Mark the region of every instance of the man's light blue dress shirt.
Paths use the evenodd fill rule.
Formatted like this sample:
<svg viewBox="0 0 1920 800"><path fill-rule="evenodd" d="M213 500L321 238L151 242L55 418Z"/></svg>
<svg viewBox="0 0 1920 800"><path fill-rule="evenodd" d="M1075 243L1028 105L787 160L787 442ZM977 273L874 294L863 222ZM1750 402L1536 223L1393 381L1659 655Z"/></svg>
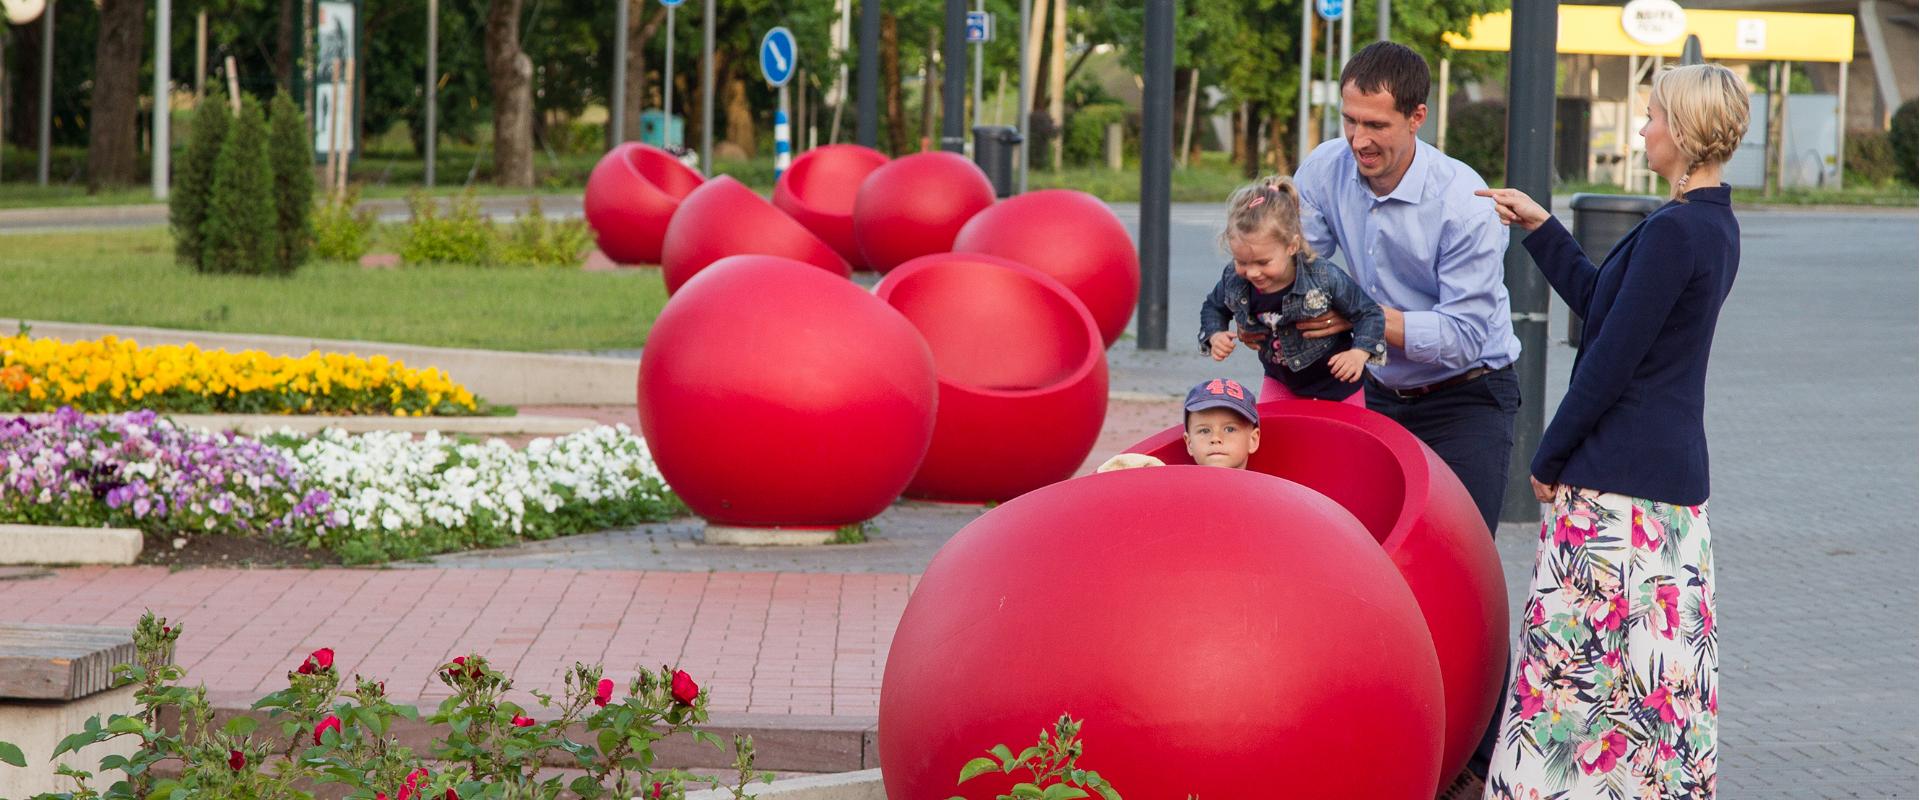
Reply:
<svg viewBox="0 0 1920 800"><path fill-rule="evenodd" d="M1498 222L1492 201L1472 194L1487 185L1472 169L1423 142L1418 142L1415 157L1399 184L1389 195L1376 196L1358 171L1345 139L1335 138L1319 145L1298 168L1294 178L1303 198L1302 225L1308 243L1320 256L1337 258L1376 302L1405 311L1404 349L1390 347L1386 365L1369 367L1374 378L1388 387L1405 389L1437 383L1477 366L1500 368L1513 363L1521 349L1513 330L1503 264L1510 233Z"/></svg>

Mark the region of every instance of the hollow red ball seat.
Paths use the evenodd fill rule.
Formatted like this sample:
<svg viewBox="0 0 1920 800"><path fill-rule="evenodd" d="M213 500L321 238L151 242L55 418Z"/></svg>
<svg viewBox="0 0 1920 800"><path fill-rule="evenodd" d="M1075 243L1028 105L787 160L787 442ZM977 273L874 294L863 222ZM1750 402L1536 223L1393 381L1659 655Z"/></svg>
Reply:
<svg viewBox="0 0 1920 800"><path fill-rule="evenodd" d="M853 212L858 190L867 176L888 162L886 155L870 148L851 144L837 144L814 148L799 156L777 179L772 200L774 205L799 222L856 267L864 265L854 234Z"/></svg>
<svg viewBox="0 0 1920 800"><path fill-rule="evenodd" d="M639 143L622 143L603 156L589 176L583 199L584 215L595 235L598 248L611 260L623 264L659 264L666 228L683 198L704 182L701 175L664 150Z"/></svg>
<svg viewBox="0 0 1920 800"><path fill-rule="evenodd" d="M935 432L927 457L905 492L910 496L960 502L1002 501L1072 476L1094 446L1107 410L1108 368L1098 330L1086 309L1065 287L1036 269L986 255L950 253L919 257L890 271L875 289L879 297L903 313L932 348L940 386Z"/></svg>
<svg viewBox="0 0 1920 800"><path fill-rule="evenodd" d="M669 294L677 292L693 275L722 258L737 255L771 255L806 263L842 278L851 277L851 267L834 250L800 224L730 176L721 175L707 181L684 199L666 229L661 270Z"/></svg>
<svg viewBox="0 0 1920 800"><path fill-rule="evenodd" d="M954 785L962 765L999 743L1020 751L1063 712L1085 720L1083 769L1096 770L1127 798L1348 798L1430 800L1438 776L1442 703L1438 667L1417 603L1387 558L1351 513L1299 484L1250 471L1182 466L1102 473L1053 484L998 506L963 528L935 556L915 589L894 635L883 678L878 720L879 756L888 798L903 800L960 796L983 800L1009 788L1005 775Z"/></svg>
<svg viewBox="0 0 1920 800"><path fill-rule="evenodd" d="M641 429L662 476L692 511L712 523L750 527L830 528L872 519L896 498L918 468L931 439L937 390L931 352L915 328L897 311L852 282L799 262L772 256L735 256L715 262L670 299L652 326L638 372L638 410Z"/></svg>
<svg viewBox="0 0 1920 800"><path fill-rule="evenodd" d="M1491 537L1471 497L1446 463L1414 435L1384 415L1342 404L1302 399L1260 403L1262 445L1251 457L1247 468L1307 485L1348 509L1362 522L1401 573L1420 604L1439 659L1447 700L1446 744L1441 776L1444 781L1457 774L1478 742L1498 700L1509 643L1507 602L1502 567ZM1181 440L1182 429L1177 425L1129 448L1173 464L1192 464Z"/></svg>
<svg viewBox="0 0 1920 800"><path fill-rule="evenodd" d="M1094 316L1106 346L1118 339L1133 314L1139 294L1140 270L1138 254L1124 225L1104 202L1083 192L1056 189L1030 192L1007 199L979 213L966 223L953 242L953 251L983 253L1007 258L1033 267L1051 275L1075 293Z"/></svg>
<svg viewBox="0 0 1920 800"><path fill-rule="evenodd" d="M915 257L951 251L956 235L972 216L994 204L993 186L979 167L965 157L949 152L927 152L901 157L873 171L859 187L853 211L854 235L866 266L883 273Z"/></svg>

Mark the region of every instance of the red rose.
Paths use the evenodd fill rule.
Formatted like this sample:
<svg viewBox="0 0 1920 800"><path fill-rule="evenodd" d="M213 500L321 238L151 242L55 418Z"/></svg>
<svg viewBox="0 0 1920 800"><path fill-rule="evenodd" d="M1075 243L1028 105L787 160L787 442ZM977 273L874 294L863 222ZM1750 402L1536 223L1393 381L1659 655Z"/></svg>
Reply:
<svg viewBox="0 0 1920 800"><path fill-rule="evenodd" d="M331 669L334 658L334 651L330 648L321 648L311 653L296 671L300 674L312 674L316 672Z"/></svg>
<svg viewBox="0 0 1920 800"><path fill-rule="evenodd" d="M417 768L406 776L400 789L397 800L409 800L420 795L417 784L428 779L428 771L423 768Z"/></svg>
<svg viewBox="0 0 1920 800"><path fill-rule="evenodd" d="M445 794L445 800L459 800L459 796L454 788L448 788Z"/></svg>
<svg viewBox="0 0 1920 800"><path fill-rule="evenodd" d="M315 725L313 732L313 740L316 745L321 744L323 735L329 728L337 735L341 735L342 723L338 716L328 715Z"/></svg>
<svg viewBox="0 0 1920 800"><path fill-rule="evenodd" d="M681 704L690 706L694 704L699 694L699 687L689 674L682 670L676 670L671 682L671 691L675 700Z"/></svg>
<svg viewBox="0 0 1920 800"><path fill-rule="evenodd" d="M231 769L237 771L243 768L246 764L246 759L243 752L239 750L230 750L230 753L228 762Z"/></svg>
<svg viewBox="0 0 1920 800"><path fill-rule="evenodd" d="M602 679L598 683L594 698L594 702L597 706L604 707L609 703L613 695L614 683L611 679Z"/></svg>
<svg viewBox="0 0 1920 800"><path fill-rule="evenodd" d="M511 724L515 727L529 727L535 724L535 720L524 716L516 715L511 719Z"/></svg>
<svg viewBox="0 0 1920 800"><path fill-rule="evenodd" d="M665 788L663 784L656 782L652 784L649 800L662 800L665 796Z"/></svg>
<svg viewBox="0 0 1920 800"><path fill-rule="evenodd" d="M457 656L452 659L452 664L456 666L466 667L465 673L469 678L478 679L483 676L484 672L478 665L467 667L467 659L463 656Z"/></svg>

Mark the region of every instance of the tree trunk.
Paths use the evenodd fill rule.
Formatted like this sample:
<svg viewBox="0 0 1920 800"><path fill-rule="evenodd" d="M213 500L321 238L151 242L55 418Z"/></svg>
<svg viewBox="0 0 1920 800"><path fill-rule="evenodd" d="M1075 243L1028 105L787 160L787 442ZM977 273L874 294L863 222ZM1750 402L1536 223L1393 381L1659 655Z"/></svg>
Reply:
<svg viewBox="0 0 1920 800"><path fill-rule="evenodd" d="M626 0L634 3L629 12L629 32L626 68L626 93L623 126L626 130L625 141L638 141L640 137L640 116L646 105L645 100L649 89L647 65L647 45L659 31L665 22L665 8L655 3L646 3L639 0ZM650 7L653 13L646 13Z"/></svg>
<svg viewBox="0 0 1920 800"><path fill-rule="evenodd" d="M900 63L900 50L896 17L891 11L883 12L880 36L882 78L884 83L889 148L892 155L896 157L906 154L908 146Z"/></svg>
<svg viewBox="0 0 1920 800"><path fill-rule="evenodd" d="M1290 175L1292 171L1284 144L1283 136L1287 131L1280 118L1276 117L1269 121L1269 154L1270 174Z"/></svg>
<svg viewBox="0 0 1920 800"><path fill-rule="evenodd" d="M934 133L935 106L939 102L935 58L940 42L940 31L937 25L930 29L924 69L921 116L921 132L920 147L922 151L929 149Z"/></svg>
<svg viewBox="0 0 1920 800"><path fill-rule="evenodd" d="M105 0L101 2L89 125L88 168L88 189L91 194L105 187L130 185L136 182L140 68L144 58L145 6L143 0Z"/></svg>
<svg viewBox="0 0 1920 800"><path fill-rule="evenodd" d="M521 0L490 0L485 26L485 60L492 91L494 135L494 179L498 185L513 187L531 187L533 183L531 61L519 45Z"/></svg>
<svg viewBox="0 0 1920 800"><path fill-rule="evenodd" d="M1263 109L1258 105L1249 103L1246 107L1242 122L1244 127L1241 137L1244 149L1241 155L1242 176L1250 180L1260 177L1261 161L1259 156L1260 144L1259 130Z"/></svg>
<svg viewBox="0 0 1920 800"><path fill-rule="evenodd" d="M296 8L295 0L280 0L275 33L275 54L272 67L276 85L281 88L291 90L291 78L294 65L294 39Z"/></svg>
<svg viewBox="0 0 1920 800"><path fill-rule="evenodd" d="M746 80L736 75L728 75L726 86L726 111L727 141L744 151L748 159L757 156L756 130L755 119L748 101Z"/></svg>
<svg viewBox="0 0 1920 800"><path fill-rule="evenodd" d="M706 116L705 109L701 107L703 91L695 87L688 93L691 98L687 125L687 135L681 144L692 148L704 138L703 129ZM717 81L723 81L728 73L729 63L726 51L716 47L713 57L713 70ZM696 85L701 77L696 73L687 77L691 85ZM725 91L724 85L716 86L716 93ZM716 104L724 101L724 97L716 97Z"/></svg>

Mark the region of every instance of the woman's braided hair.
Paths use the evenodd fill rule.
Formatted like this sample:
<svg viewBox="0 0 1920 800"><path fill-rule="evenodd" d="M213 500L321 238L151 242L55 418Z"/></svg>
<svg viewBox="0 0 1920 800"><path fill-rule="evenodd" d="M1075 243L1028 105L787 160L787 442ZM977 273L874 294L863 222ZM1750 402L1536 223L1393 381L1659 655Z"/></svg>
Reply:
<svg viewBox="0 0 1920 800"><path fill-rule="evenodd" d="M1688 176L1699 167L1726 163L1737 149L1749 125L1749 101L1745 83L1726 67L1713 63L1678 67L1656 74L1650 99L1664 110L1669 132L1679 152L1688 159L1686 170L1673 187L1673 196L1684 201Z"/></svg>
<svg viewBox="0 0 1920 800"><path fill-rule="evenodd" d="M1223 247L1230 248L1232 240L1267 233L1280 242L1293 245L1303 258L1311 260L1315 256L1304 237L1301 222L1301 203L1298 189L1288 176L1271 175L1255 183L1244 186L1234 192L1227 203L1227 223L1219 239Z"/></svg>

